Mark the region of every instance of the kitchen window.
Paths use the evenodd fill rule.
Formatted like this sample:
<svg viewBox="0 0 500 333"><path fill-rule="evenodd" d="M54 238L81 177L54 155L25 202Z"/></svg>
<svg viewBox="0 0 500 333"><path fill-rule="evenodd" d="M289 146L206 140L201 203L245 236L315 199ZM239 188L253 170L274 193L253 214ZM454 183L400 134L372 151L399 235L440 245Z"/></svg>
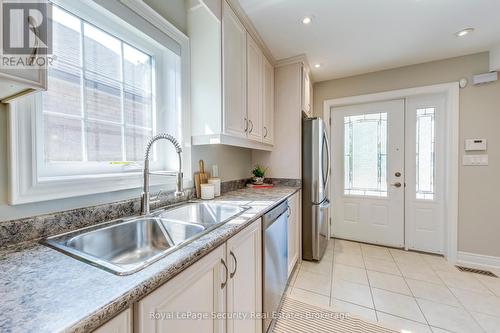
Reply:
<svg viewBox="0 0 500 333"><path fill-rule="evenodd" d="M189 141L187 97L187 38L145 5L136 1L91 1L87 2L58 0L52 2L53 42L53 63L48 70L48 90L17 100L12 107L11 135L30 134L32 141L12 139L13 159L10 166L16 169L11 174L11 204L140 187L146 142L157 132L166 132L176 137L184 147L184 165L189 166L189 150L184 143ZM174 170L178 166L175 150L169 145L155 145L152 153L151 170ZM153 177L153 184L176 181L163 178L155 182ZM190 170L184 170L184 174L189 175Z"/></svg>

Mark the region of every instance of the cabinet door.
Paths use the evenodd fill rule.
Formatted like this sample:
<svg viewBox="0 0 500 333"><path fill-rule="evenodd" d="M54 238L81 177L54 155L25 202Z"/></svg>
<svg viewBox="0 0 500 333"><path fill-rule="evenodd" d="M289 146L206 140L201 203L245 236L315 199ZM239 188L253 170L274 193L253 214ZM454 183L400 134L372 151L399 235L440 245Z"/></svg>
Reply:
<svg viewBox="0 0 500 333"><path fill-rule="evenodd" d="M132 333L132 309L127 309L94 331L92 333Z"/></svg>
<svg viewBox="0 0 500 333"><path fill-rule="evenodd" d="M224 282L228 278L223 264L225 253L225 246L223 245L212 252L146 297L138 303L136 331L140 333L168 333L185 332L208 333L225 333L225 320L217 320L211 317L211 313L221 313L225 311L225 298L226 286ZM191 314L208 314L209 318L198 319L192 316L182 318L181 316ZM178 317L168 318L173 315Z"/></svg>
<svg viewBox="0 0 500 333"><path fill-rule="evenodd" d="M303 83L302 90L303 88L302 94L303 98L302 99L302 110L307 114L312 117L311 110L311 85L309 72L307 68L303 66Z"/></svg>
<svg viewBox="0 0 500 333"><path fill-rule="evenodd" d="M226 256L229 264L230 278L228 282L227 297L227 307L228 313L241 313L245 314L258 313L262 313L262 255L261 232L261 219L228 240ZM262 321L257 319L250 318L244 319L233 319L229 318L227 322L227 329L228 333L260 333L262 330Z"/></svg>
<svg viewBox="0 0 500 333"><path fill-rule="evenodd" d="M275 143L274 142L274 68L264 56L263 58L263 109L264 107L263 116L263 142L271 144Z"/></svg>
<svg viewBox="0 0 500 333"><path fill-rule="evenodd" d="M288 226L288 275L290 275L296 263L299 259L300 249L300 233L301 225L300 202L300 191L291 196L288 200L289 209Z"/></svg>
<svg viewBox="0 0 500 333"><path fill-rule="evenodd" d="M224 133L232 136L241 137L246 137L246 131L248 127L246 116L246 68L246 31L235 14L226 2L223 0L223 23L222 25L223 43L223 113Z"/></svg>
<svg viewBox="0 0 500 333"><path fill-rule="evenodd" d="M263 135L263 89L262 78L263 56L259 47L250 35L247 35L247 108L249 125L248 132L248 138L257 141L262 141Z"/></svg>
<svg viewBox="0 0 500 333"><path fill-rule="evenodd" d="M7 103L18 97L34 92L48 89L47 88L47 65L43 66L31 68L29 67L24 68L16 67L0 67L0 101ZM10 26L10 35L13 40L22 40L24 32L24 25L14 24ZM35 47L30 49L30 55L35 55L37 58L35 63L43 65L47 63L47 59L45 55L41 54L40 50ZM7 2L4 0L0 0L0 17L3 17L3 2ZM2 26L0 23L0 40L3 35ZM31 31L36 34L37 34L37 31ZM6 54L6 58L8 58L9 54ZM6 40L4 41L7 43L10 41Z"/></svg>

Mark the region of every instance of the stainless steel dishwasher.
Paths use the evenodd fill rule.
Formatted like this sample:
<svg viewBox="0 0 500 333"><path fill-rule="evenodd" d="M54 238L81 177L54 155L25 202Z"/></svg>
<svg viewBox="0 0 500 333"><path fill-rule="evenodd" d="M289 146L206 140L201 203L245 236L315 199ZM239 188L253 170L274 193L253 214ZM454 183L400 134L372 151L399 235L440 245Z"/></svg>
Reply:
<svg viewBox="0 0 500 333"><path fill-rule="evenodd" d="M288 207L287 200L267 213L263 217L263 259L263 311L265 315L263 322L263 332L267 332L273 322L273 316L277 313L286 287L288 275L288 213Z"/></svg>

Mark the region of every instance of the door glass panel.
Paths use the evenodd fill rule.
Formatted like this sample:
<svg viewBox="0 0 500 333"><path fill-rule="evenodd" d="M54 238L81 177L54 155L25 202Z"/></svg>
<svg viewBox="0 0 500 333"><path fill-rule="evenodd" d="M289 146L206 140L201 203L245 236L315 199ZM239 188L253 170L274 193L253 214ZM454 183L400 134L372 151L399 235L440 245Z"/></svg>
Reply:
<svg viewBox="0 0 500 333"><path fill-rule="evenodd" d="M435 108L423 108L421 109L417 109L416 120L416 198L426 200L434 200L434 187L435 165Z"/></svg>
<svg viewBox="0 0 500 333"><path fill-rule="evenodd" d="M386 167L387 149L387 113L375 113L369 114L344 117L344 194L349 195L356 195L386 197L387 193Z"/></svg>

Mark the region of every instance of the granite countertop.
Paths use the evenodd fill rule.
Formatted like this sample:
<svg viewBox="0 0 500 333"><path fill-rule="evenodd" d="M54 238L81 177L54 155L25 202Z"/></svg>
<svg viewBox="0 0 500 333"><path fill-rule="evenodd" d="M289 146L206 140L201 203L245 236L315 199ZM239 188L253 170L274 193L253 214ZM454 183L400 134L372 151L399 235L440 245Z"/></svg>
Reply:
<svg viewBox="0 0 500 333"><path fill-rule="evenodd" d="M175 276L282 201L296 192L300 188L287 186L276 186L271 189L242 189L226 193L215 200L231 204L250 206L248 211L191 243L170 254L157 262L134 274L126 276L118 276L79 261L48 247L32 242L0 251L0 332L86 332L95 329Z"/></svg>

